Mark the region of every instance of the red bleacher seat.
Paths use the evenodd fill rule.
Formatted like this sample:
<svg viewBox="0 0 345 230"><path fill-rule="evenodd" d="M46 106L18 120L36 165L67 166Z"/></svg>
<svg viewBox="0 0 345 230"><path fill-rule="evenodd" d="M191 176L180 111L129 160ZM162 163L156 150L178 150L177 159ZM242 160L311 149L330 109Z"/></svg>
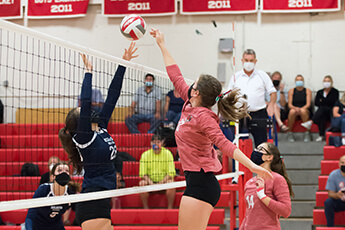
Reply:
<svg viewBox="0 0 345 230"><path fill-rule="evenodd" d="M345 230L345 227L316 227L316 229L314 230Z"/></svg>
<svg viewBox="0 0 345 230"><path fill-rule="evenodd" d="M319 184L318 190L325 190L328 178L328 175L320 175L318 178L318 186Z"/></svg>
<svg viewBox="0 0 345 230"><path fill-rule="evenodd" d="M113 226L113 229L116 230L178 230L178 227L176 226ZM0 230L21 230L21 226L0 226ZM65 229L68 230L82 230L82 228L81 227L73 226L65 226ZM220 227L218 226L209 226L205 229L208 230L220 230Z"/></svg>
<svg viewBox="0 0 345 230"><path fill-rule="evenodd" d="M293 126L292 131L293 132L304 132L307 130L302 126L301 125L302 121L300 120L296 120ZM317 133L318 131L318 126L315 124L313 124L311 128L311 132L313 133ZM285 119L284 123L287 127L288 125L288 121L286 120ZM277 130L280 131L280 129L281 128L277 127Z"/></svg>
<svg viewBox="0 0 345 230"><path fill-rule="evenodd" d="M345 155L345 146L336 147L334 146L324 146L324 160L339 160L341 156Z"/></svg>
<svg viewBox="0 0 345 230"><path fill-rule="evenodd" d="M316 207L324 207L324 203L327 198L328 200L328 192L326 191L317 191L316 194Z"/></svg>
<svg viewBox="0 0 345 230"><path fill-rule="evenodd" d="M339 132L326 132L326 145L329 145L329 138L331 135L334 136L341 136L341 133Z"/></svg>
<svg viewBox="0 0 345 230"><path fill-rule="evenodd" d="M128 162L123 162L123 166L122 173L124 175L139 175L139 167L140 163L139 162L131 161L126 161ZM179 169L181 174L182 175L183 175L183 171L182 169L181 162L179 161L175 161L175 169ZM1 166L1 162L0 164ZM0 171L1 173L1 169Z"/></svg>
<svg viewBox="0 0 345 230"><path fill-rule="evenodd" d="M313 224L316 225L327 225L326 217L325 216L324 209L314 209L313 212ZM337 225L345 225L345 211L341 211L343 212L337 212L335 213L334 224Z"/></svg>
<svg viewBox="0 0 345 230"><path fill-rule="evenodd" d="M337 160L322 160L321 163L321 174L324 175L329 175L333 170L338 169L339 169L339 161Z"/></svg>
<svg viewBox="0 0 345 230"><path fill-rule="evenodd" d="M133 225L140 224L155 224L174 225L178 223L178 209L111 209L111 219L113 224L118 225L122 224L123 225L129 224ZM27 213L27 209L23 210L18 210L5 212L1 212L1 217L4 222L9 222L15 224L20 224L25 222L25 218ZM224 224L225 213L224 209L214 209L211 215L209 220L209 224L214 225L219 225Z"/></svg>
<svg viewBox="0 0 345 230"><path fill-rule="evenodd" d="M109 123L107 129L110 134L130 134L130 133L125 123L123 122L117 122L113 123ZM147 133L150 127L150 124L148 123L142 123L138 125L138 130L142 133Z"/></svg>
<svg viewBox="0 0 345 230"><path fill-rule="evenodd" d="M0 201L7 201L14 200L27 199L31 199L33 197L34 193L35 192L24 192L20 191L22 192L0 192Z"/></svg>

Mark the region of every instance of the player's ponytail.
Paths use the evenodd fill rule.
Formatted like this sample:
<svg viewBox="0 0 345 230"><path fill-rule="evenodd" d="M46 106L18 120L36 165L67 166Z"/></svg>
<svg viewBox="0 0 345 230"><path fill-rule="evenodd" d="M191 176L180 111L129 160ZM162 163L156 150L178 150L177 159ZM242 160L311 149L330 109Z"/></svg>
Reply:
<svg viewBox="0 0 345 230"><path fill-rule="evenodd" d="M72 139L73 136L76 132L77 127L80 114L79 112L79 108L73 108L68 114L66 118L65 124L66 126L59 131L59 138L62 145L64 149L67 153L70 161L78 174L81 173L83 168L79 153L77 149L75 144Z"/></svg>
<svg viewBox="0 0 345 230"><path fill-rule="evenodd" d="M278 173L284 177L286 181L290 192L290 196L294 197L295 195L292 189L292 184L289 178L288 177L283 159L279 151L279 150L274 144L266 142L268 150L268 151L273 157L271 164L271 170L274 172Z"/></svg>
<svg viewBox="0 0 345 230"><path fill-rule="evenodd" d="M216 101L218 101L218 113L220 113L222 117L228 120L237 121L245 117L249 116L247 112L247 107L248 109L247 102L245 101L239 101L242 97L239 92L240 91L239 89L236 89L220 94L216 97Z"/></svg>

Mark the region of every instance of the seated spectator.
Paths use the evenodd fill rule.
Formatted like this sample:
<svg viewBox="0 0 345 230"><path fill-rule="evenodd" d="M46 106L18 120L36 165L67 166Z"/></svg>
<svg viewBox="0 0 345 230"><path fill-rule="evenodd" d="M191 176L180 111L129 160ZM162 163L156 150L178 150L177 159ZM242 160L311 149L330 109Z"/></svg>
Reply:
<svg viewBox="0 0 345 230"><path fill-rule="evenodd" d="M309 130L310 130L313 123L317 124L319 129L319 137L315 140L318 142L325 140L325 138L326 122L331 120L332 112L332 110L335 104L339 99L339 91L331 86L333 86L333 81L331 76L329 75L328 75L324 77L323 82L324 88L319 90L316 95L315 100L315 105L318 106L318 109L313 116L312 119L306 122L302 123L302 126Z"/></svg>
<svg viewBox="0 0 345 230"><path fill-rule="evenodd" d="M152 148L144 152L141 157L140 162L139 175L141 179L138 186L143 186L157 184L169 183L174 181L174 177L176 173L175 168L173 156L171 152L167 149L162 146L163 141L161 137L157 134L152 137L151 142L151 146ZM176 189L166 189L165 193L167 197L168 207L170 209L174 208L173 207ZM142 201L144 209L149 209L148 200L150 193L146 192L144 193L140 193L140 197Z"/></svg>
<svg viewBox="0 0 345 230"><path fill-rule="evenodd" d="M103 95L102 94L100 90L98 89L93 88L92 91L91 102L92 100L91 107L92 109L97 112L101 112L100 111L104 103ZM80 95L79 94L78 101L78 107L82 106L81 105Z"/></svg>
<svg viewBox="0 0 345 230"><path fill-rule="evenodd" d="M345 95L344 93L340 100L336 102L335 106L333 108L333 117L331 121L331 127L334 129L340 130L342 134L342 144L345 145L345 104Z"/></svg>
<svg viewBox="0 0 345 230"><path fill-rule="evenodd" d="M60 160L57 156L53 156L49 158L48 163L48 170L49 168L48 172L44 173L41 177L40 181L40 185L46 183L51 183L52 181L52 176L54 176L50 174L50 172L55 164L59 163L60 161Z"/></svg>
<svg viewBox="0 0 345 230"><path fill-rule="evenodd" d="M297 116L299 116L304 123L310 119L311 109L312 93L310 89L304 87L304 79L302 75L297 75L295 79L295 83L296 87L289 90L288 95L288 104L289 108L288 119L288 129L289 127L288 140L290 142L294 142L295 140L292 133L292 128ZM304 142L308 142L311 140L310 135L310 129L306 129L304 136Z"/></svg>
<svg viewBox="0 0 345 230"><path fill-rule="evenodd" d="M166 96L166 101L164 107L164 113L165 117L168 121L172 121L177 125L181 115L182 108L184 104L184 100L180 97L180 95L176 89L169 91L167 95Z"/></svg>
<svg viewBox="0 0 345 230"><path fill-rule="evenodd" d="M150 128L147 133L153 133L160 124L161 112L161 92L159 88L154 85L154 76L151 74L146 74L145 79L145 86L139 87L136 92L130 108L129 109L129 113L125 121L128 128L131 133L140 133L137 127L138 124L145 122L150 122Z"/></svg>
<svg viewBox="0 0 345 230"><path fill-rule="evenodd" d="M274 106L274 114L276 121L280 128L281 132L286 132L289 128L285 126L283 122L287 119L288 113L287 107L288 93L287 89L283 87L285 87L285 83L282 83L282 75L280 72L276 71L271 75L271 77L273 84L277 91L277 100L275 105ZM270 102L270 97L266 91L266 93L265 97L266 101L266 102Z"/></svg>
<svg viewBox="0 0 345 230"><path fill-rule="evenodd" d="M326 188L327 191L328 189L328 194L329 198L324 202L325 210L325 214L327 221L327 226L329 227L333 227L334 225L334 220L335 212L345 211L345 155L343 155L339 160L339 169L337 169L331 172L327 181Z"/></svg>

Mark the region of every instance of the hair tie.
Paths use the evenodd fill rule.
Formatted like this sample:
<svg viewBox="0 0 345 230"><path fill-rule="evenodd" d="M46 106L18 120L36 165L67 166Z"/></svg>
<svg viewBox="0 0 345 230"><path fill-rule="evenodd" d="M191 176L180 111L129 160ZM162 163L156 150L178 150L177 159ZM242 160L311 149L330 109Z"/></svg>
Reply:
<svg viewBox="0 0 345 230"><path fill-rule="evenodd" d="M222 98L230 92L232 91L230 90L224 93L219 94L216 98L215 101L218 102L220 98Z"/></svg>

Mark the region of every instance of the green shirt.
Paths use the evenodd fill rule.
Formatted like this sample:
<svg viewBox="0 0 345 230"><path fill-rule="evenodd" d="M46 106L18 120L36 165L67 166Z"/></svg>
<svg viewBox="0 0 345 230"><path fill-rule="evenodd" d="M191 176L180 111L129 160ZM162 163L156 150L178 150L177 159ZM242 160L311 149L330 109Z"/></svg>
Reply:
<svg viewBox="0 0 345 230"><path fill-rule="evenodd" d="M141 178L145 175L146 175L155 183L159 182L164 179L165 175L170 175L173 179L176 173L173 156L171 152L167 149L163 147L162 146L161 151L159 154L155 154L155 153L152 148L144 152L141 156L140 162L139 175Z"/></svg>

